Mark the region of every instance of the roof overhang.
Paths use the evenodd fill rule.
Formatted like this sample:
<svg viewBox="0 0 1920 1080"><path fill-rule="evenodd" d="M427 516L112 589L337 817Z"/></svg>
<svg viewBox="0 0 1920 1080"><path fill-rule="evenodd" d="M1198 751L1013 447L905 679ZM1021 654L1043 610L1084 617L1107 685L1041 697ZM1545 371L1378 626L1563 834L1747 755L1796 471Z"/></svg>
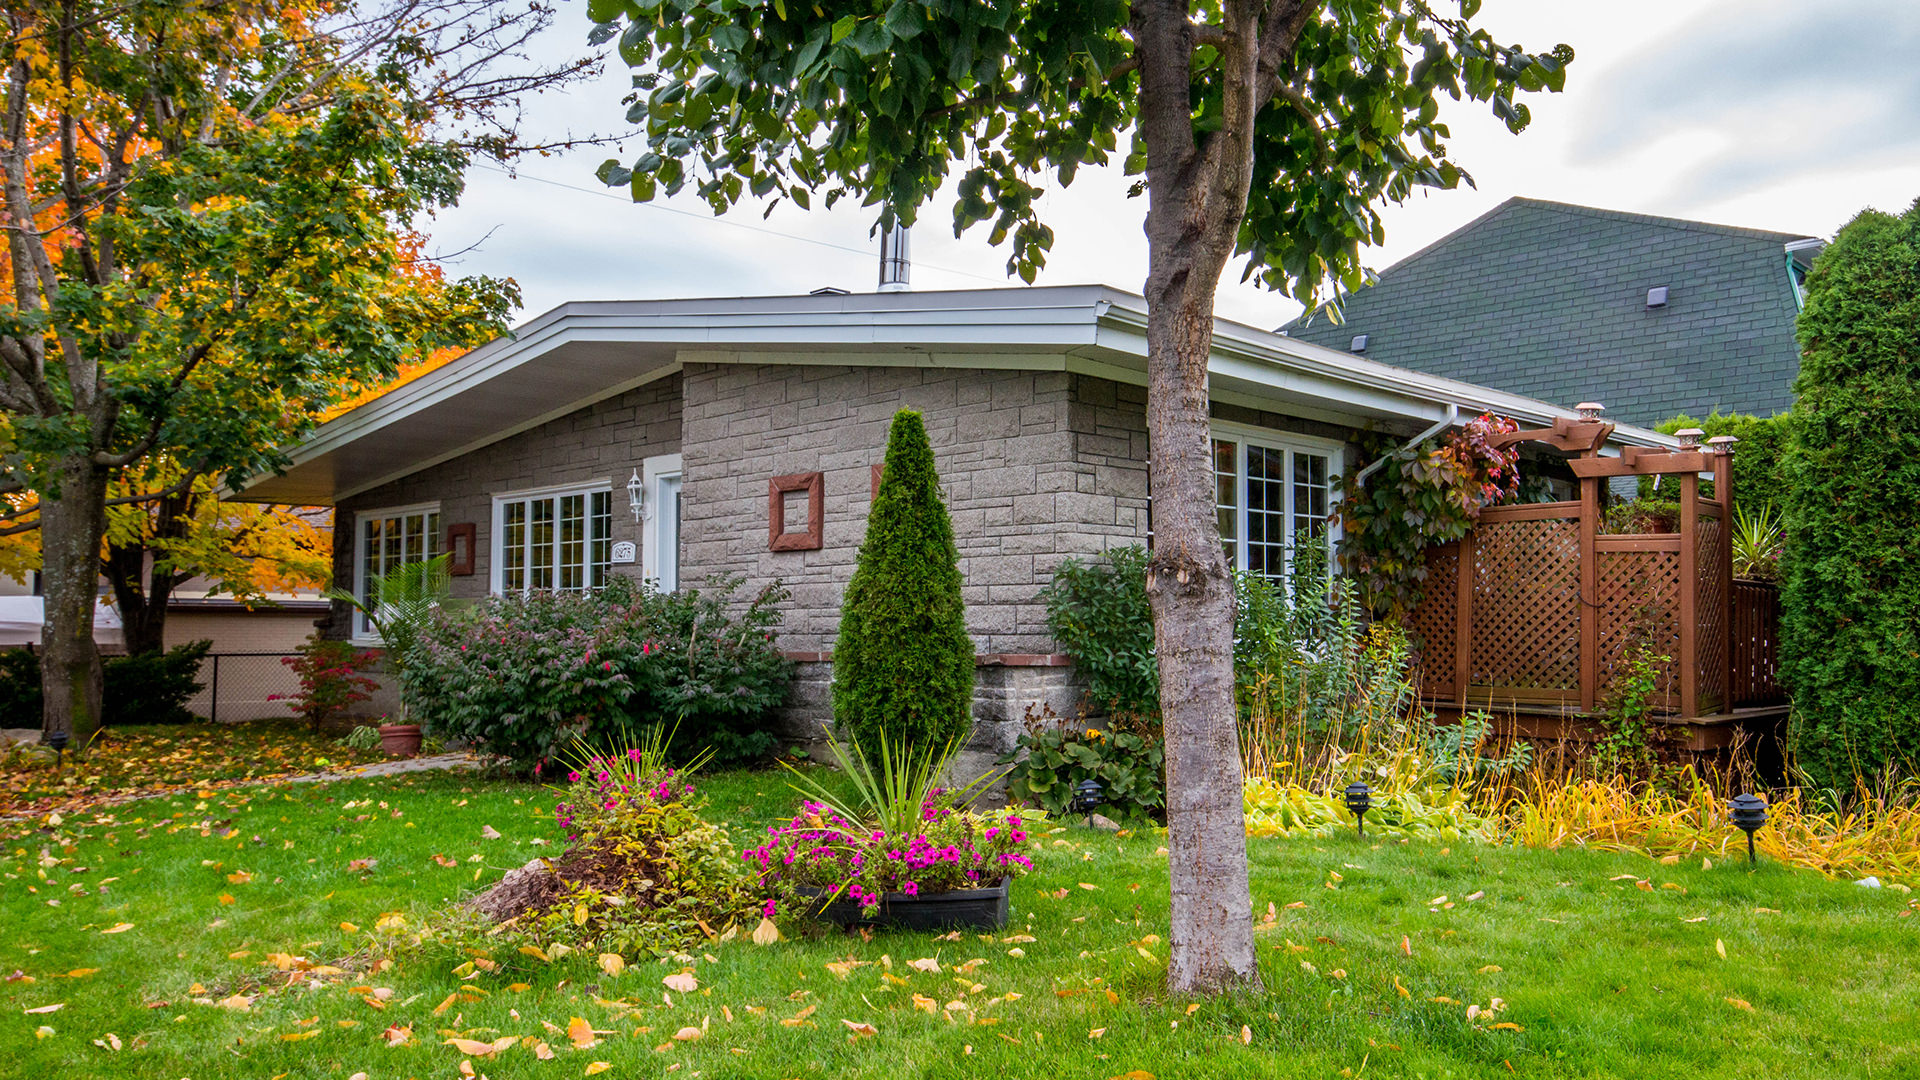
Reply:
<svg viewBox="0 0 1920 1080"><path fill-rule="evenodd" d="M940 292L570 303L545 313L509 334L323 424L290 452L285 470L246 482L235 497L246 500L327 506L673 374L687 363L784 363L1072 371L1144 386L1147 350L1145 301L1139 296L1099 285ZM1229 321L1217 320L1210 369L1214 398L1276 412L1407 432L1459 412L1491 412L1542 425L1574 412L1537 400L1385 365ZM1620 445L1673 446L1674 439L1623 425L1613 438Z"/></svg>

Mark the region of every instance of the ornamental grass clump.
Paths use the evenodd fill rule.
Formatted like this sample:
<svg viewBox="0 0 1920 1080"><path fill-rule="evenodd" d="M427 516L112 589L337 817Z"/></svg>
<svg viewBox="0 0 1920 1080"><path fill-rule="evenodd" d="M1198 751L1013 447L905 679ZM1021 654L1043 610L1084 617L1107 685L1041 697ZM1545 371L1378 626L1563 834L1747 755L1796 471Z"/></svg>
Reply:
<svg viewBox="0 0 1920 1080"><path fill-rule="evenodd" d="M734 925L751 910L751 897L734 858L735 846L725 827L703 820L691 778L701 762L675 769L665 765L670 732L655 728L640 744L595 751L577 743L565 756L567 783L554 810L556 824L567 834L566 848L558 858L538 860L505 876L499 884L466 905L498 924L489 933L505 933L549 952L554 944L616 952L666 952Z"/></svg>
<svg viewBox="0 0 1920 1080"><path fill-rule="evenodd" d="M772 918L783 899L801 899L808 888L833 899L844 894L872 915L888 894L915 896L990 887L1030 871L1028 814L1011 809L981 810L968 806L969 797L997 777L991 774L957 790L937 786L953 751L903 751L897 758L882 737L878 771L856 746L850 751L835 742L830 747L855 788L857 808L804 777L794 787L812 795L789 822L768 827L768 840L742 853L766 898L762 914ZM805 897L802 909L817 907L820 896Z"/></svg>

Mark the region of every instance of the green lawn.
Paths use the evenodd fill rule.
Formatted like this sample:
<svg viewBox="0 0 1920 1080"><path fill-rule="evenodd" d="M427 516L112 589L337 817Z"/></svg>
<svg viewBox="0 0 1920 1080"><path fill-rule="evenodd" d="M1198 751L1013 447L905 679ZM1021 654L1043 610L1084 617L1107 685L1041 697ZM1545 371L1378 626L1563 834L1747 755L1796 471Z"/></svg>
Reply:
<svg viewBox="0 0 1920 1080"><path fill-rule="evenodd" d="M1267 996L1188 1004L1160 992L1167 947L1165 860L1151 831L1120 838L1072 827L1046 837L1037 873L1015 885L1014 922L996 939L825 935L762 947L736 937L666 962L638 961L614 979L583 955L546 963L501 949L470 979L464 954L405 955L389 970L374 970L386 912L411 921L554 846L550 791L529 785L443 775L180 795L71 816L58 831L72 846L48 851L49 834L13 825L0 852L0 975L0 1070L18 1076L453 1077L464 1059L488 1077L577 1077L606 1061L605 1076L1110 1078L1138 1070L1160 1077L1725 1077L1743 1080L1920 1075L1920 923L1909 897L1764 865L1661 865L1630 855L1364 843L1351 839L1254 842L1254 902L1275 921L1258 935ZM710 814L737 822L741 842L790 801L783 778L767 773L709 777ZM489 1041L533 1035L551 1047L551 1061L524 1043L481 1058L444 1043L450 1037ZM350 969L316 982L275 968L276 952ZM576 1050L565 1031L576 1016L600 1032L598 1045ZM686 968L700 988L682 995L660 982ZM1499 1029L1466 1016L1500 998ZM255 995L247 1012L212 1004L237 993ZM410 1045L386 1046L389 1025L411 1027ZM705 1028L698 1042L671 1040L684 1027ZM861 1038L841 1021L872 1025L878 1034ZM937 958L938 974L909 966Z"/></svg>

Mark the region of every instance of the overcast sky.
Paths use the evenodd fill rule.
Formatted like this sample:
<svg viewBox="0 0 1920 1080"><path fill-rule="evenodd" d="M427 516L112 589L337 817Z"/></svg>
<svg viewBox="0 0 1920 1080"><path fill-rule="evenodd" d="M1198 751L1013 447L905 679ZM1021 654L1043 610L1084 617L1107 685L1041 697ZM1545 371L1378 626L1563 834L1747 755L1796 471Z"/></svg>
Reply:
<svg viewBox="0 0 1920 1080"><path fill-rule="evenodd" d="M1478 188L1424 192L1385 212L1387 244L1367 252L1368 265L1382 269L1514 195L1826 236L1867 206L1898 212L1920 195L1920 5L1916 0L1628 0L1487 0L1477 22L1499 38L1542 52L1563 41L1577 50L1563 95L1528 95L1533 125L1514 137L1480 105L1451 106L1452 158L1473 175ZM643 142L633 138L622 148L522 162L516 178L476 167L461 206L440 216L430 229L439 252L460 252L454 271L515 277L524 291L523 320L568 300L794 293L829 285L860 291L875 287L878 244L869 237L872 212L853 206L807 212L783 203L768 220L747 204L720 220L689 195L639 206L597 184L592 171L605 156L631 161ZM1039 284L1103 283L1138 292L1145 274L1144 201L1126 198L1127 180L1114 171L1084 171L1071 188L1049 193L1044 212L1057 237ZM913 284L919 290L1017 285L981 227L954 239L947 207L925 211L913 237ZM620 135L628 71L613 58L599 81L529 105L534 130L597 130ZM1258 287L1237 285L1240 267L1233 265L1220 292L1220 314L1270 328L1293 316L1298 306ZM567 0L542 46L556 56L587 51L584 3Z"/></svg>

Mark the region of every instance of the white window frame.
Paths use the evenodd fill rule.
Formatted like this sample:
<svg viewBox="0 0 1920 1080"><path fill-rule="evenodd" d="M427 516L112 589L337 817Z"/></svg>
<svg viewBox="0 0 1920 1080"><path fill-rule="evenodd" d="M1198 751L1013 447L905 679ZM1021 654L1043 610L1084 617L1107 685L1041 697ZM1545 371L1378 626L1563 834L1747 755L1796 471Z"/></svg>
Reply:
<svg viewBox="0 0 1920 1080"><path fill-rule="evenodd" d="M1293 555L1293 538L1298 529L1293 477L1294 455L1300 452L1328 459L1329 548L1337 551L1343 531L1334 512L1340 500L1340 489L1336 481L1344 474L1344 443L1336 440L1223 421L1213 421L1210 426L1208 465L1210 474L1214 473L1213 441L1225 441L1234 443L1236 496L1234 550L1229 560L1231 568L1240 570L1248 568L1249 540L1249 513L1247 493L1247 447L1250 443L1265 449L1283 451L1286 455L1283 468L1285 501L1286 542L1283 559L1284 572L1290 572ZM1329 574L1337 560L1329 559Z"/></svg>
<svg viewBox="0 0 1920 1080"><path fill-rule="evenodd" d="M354 512L353 595L364 603L367 596L368 580L366 571L367 551L367 522L396 517L443 515L440 501L431 501L391 507L369 509ZM352 613L350 638L355 644L377 646L383 642L363 612L356 607ZM431 559L444 541L443 520L439 528L423 531L427 539L425 549ZM383 565L382 573L391 569Z"/></svg>
<svg viewBox="0 0 1920 1080"><path fill-rule="evenodd" d="M588 496L586 505L589 525L583 567L588 582L582 589L591 590L591 495L601 493L607 494L611 512L613 486L611 478L597 478L592 480L492 493L492 525L489 543L489 590L495 596L504 595L504 570L505 510L508 504L534 499L554 499L570 495ZM555 580L558 581L559 562L557 552L554 563ZM607 545L611 546L611 520ZM560 543L556 529L555 547ZM520 591L532 591L529 584Z"/></svg>
<svg viewBox="0 0 1920 1080"><path fill-rule="evenodd" d="M681 521L676 518L672 532L675 553L673 581L661 581L660 553L666 545L663 535L668 516L660 512L664 502L661 493L661 481L665 479L683 482L678 494L684 498L682 453L674 453L643 458L642 469L644 500L646 509L641 548L642 577L664 591L677 591L680 584L681 555L684 546L679 543Z"/></svg>

